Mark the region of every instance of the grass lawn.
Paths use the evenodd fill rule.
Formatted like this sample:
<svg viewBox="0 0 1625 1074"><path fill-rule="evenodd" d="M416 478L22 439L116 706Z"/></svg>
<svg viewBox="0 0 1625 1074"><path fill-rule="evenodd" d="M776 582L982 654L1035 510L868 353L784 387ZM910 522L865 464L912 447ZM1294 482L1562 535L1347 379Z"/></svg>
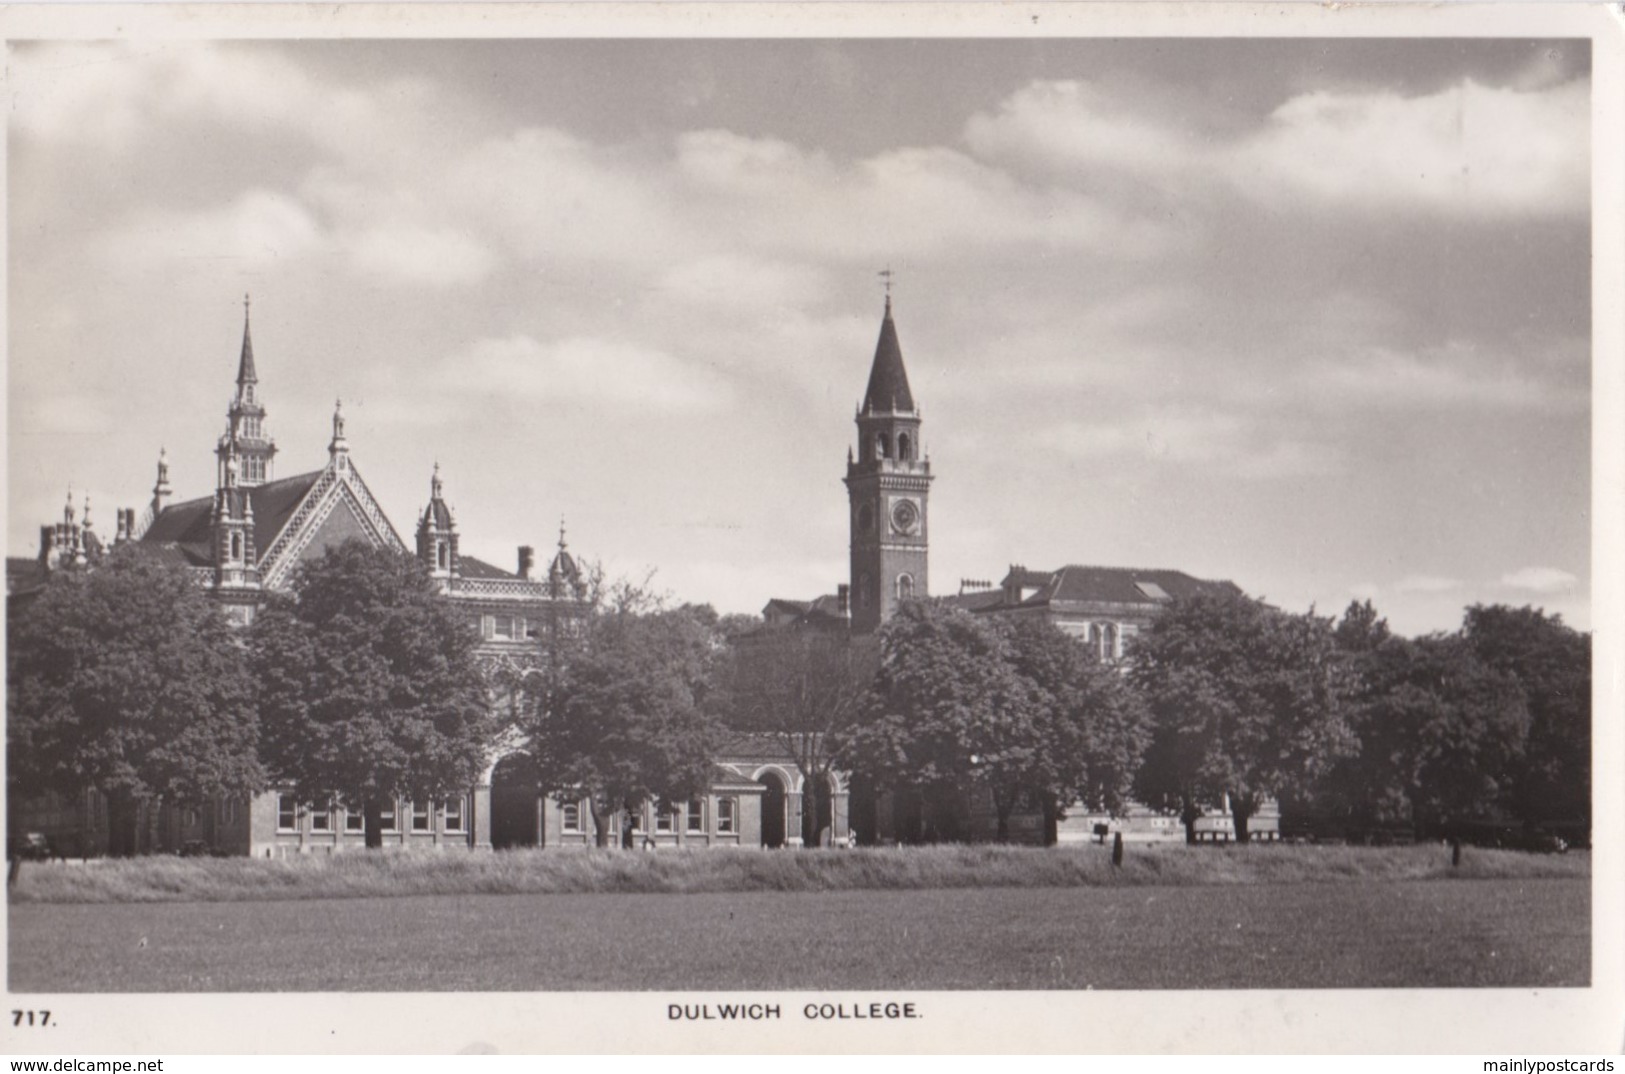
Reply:
<svg viewBox="0 0 1625 1074"><path fill-rule="evenodd" d="M153 857L95 861L86 866L28 865L10 896L12 903L218 901L454 895L634 893L817 892L860 890L1236 885L1417 880L1589 878L1589 854L1548 855L1470 848L1459 868L1452 868L1448 849L1438 845L1381 848L1341 846L1192 847L1181 844L1130 848L1121 870L1111 867L1108 848L1096 845L1050 848L974 845L766 853L751 851L552 851L305 854L285 860Z"/></svg>
<svg viewBox="0 0 1625 1074"><path fill-rule="evenodd" d="M1589 882L1581 878L1381 880L1332 883L1082 886L654 894L507 894L130 903L16 903L9 910L9 988L26 992L870 989L1118 989L1583 986L1590 978Z"/></svg>

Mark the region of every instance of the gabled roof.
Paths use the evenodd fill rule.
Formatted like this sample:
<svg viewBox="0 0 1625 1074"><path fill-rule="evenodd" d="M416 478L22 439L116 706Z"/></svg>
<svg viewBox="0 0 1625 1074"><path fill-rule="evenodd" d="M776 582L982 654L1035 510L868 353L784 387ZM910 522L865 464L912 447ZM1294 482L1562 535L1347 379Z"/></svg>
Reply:
<svg viewBox="0 0 1625 1074"><path fill-rule="evenodd" d="M973 612L1004 605L1004 591L997 589L989 589L962 593L942 598L947 604Z"/></svg>
<svg viewBox="0 0 1625 1074"><path fill-rule="evenodd" d="M215 497L211 495L170 505L156 517L141 538L142 545L175 545L194 566L212 564L211 515ZM255 547L263 555L324 471L314 471L238 491L237 495L246 495L253 511Z"/></svg>
<svg viewBox="0 0 1625 1074"><path fill-rule="evenodd" d="M1170 570L1069 565L1054 572L1039 572L1015 567L1005 581L1006 586L1039 586L1039 592L1019 604L1023 607L1069 603L1158 604L1200 593L1240 592L1230 581L1209 581L1195 578L1181 571Z"/></svg>
<svg viewBox="0 0 1625 1074"><path fill-rule="evenodd" d="M909 385L888 297L863 405L863 412L912 412L916 410Z"/></svg>
<svg viewBox="0 0 1625 1074"><path fill-rule="evenodd" d="M458 554L458 574L463 578L517 579L517 574L502 569L477 558L464 554Z"/></svg>

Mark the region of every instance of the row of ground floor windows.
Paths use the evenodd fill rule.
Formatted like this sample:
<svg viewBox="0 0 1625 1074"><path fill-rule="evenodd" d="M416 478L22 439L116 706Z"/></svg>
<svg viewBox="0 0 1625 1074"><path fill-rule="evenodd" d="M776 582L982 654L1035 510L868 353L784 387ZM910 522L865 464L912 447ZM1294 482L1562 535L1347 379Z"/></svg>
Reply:
<svg viewBox="0 0 1625 1074"><path fill-rule="evenodd" d="M695 799L677 807L664 810L654 806L628 811L626 816L634 833L646 832L652 819L655 833L670 833L680 829L692 833L706 832L706 801ZM729 797L716 798L716 832L731 833L737 830L737 799ZM564 832L580 832L584 811L579 803L565 803L562 807Z"/></svg>
<svg viewBox="0 0 1625 1074"><path fill-rule="evenodd" d="M408 831L421 832L465 833L466 798L452 798L439 803L387 802L379 812L382 832L399 832L401 820L405 817ZM284 833L341 831L360 833L366 829L363 811L342 809L332 804L322 806L302 805L293 794L277 795L277 830ZM648 831L652 821L654 832L669 833L679 830L693 833L706 832L706 800L696 799L667 810L651 806L624 814L634 832ZM571 833L584 832L583 822L590 824L590 814L584 801L561 804L562 830ZM738 801L726 796L715 801L717 833L737 832Z"/></svg>
<svg viewBox="0 0 1625 1074"><path fill-rule="evenodd" d="M458 797L438 803L386 802L380 810L381 831L398 832L402 817L406 819L409 831L465 833L466 799ZM339 830L357 833L365 832L365 817L361 810L339 809L331 803L323 806L306 806L299 803L294 795L283 793L277 797L277 831L282 832L325 832ZM301 828L301 819L307 827Z"/></svg>

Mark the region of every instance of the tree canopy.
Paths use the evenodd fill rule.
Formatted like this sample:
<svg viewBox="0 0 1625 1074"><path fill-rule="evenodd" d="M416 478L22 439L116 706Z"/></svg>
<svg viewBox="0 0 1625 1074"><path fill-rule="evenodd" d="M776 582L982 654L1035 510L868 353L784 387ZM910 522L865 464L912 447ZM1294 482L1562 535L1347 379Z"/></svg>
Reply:
<svg viewBox="0 0 1625 1074"><path fill-rule="evenodd" d="M1132 652L1132 677L1152 711L1154 734L1137 786L1148 802L1181 810L1189 831L1199 805L1229 799L1237 841L1248 841L1247 822L1267 797L1305 794L1355 745L1341 705L1341 668L1335 651L1331 621L1312 614L1292 615L1238 593L1196 595L1173 602L1137 640Z"/></svg>
<svg viewBox="0 0 1625 1074"><path fill-rule="evenodd" d="M241 638L185 568L123 548L94 570L58 572L24 614L8 616L7 695L8 789L23 794L53 791L70 794L91 786L109 795L114 803L161 798L172 803L200 803L217 795L251 793L264 786L265 776L257 755L260 733L247 654ZM114 851L134 850L120 839L120 816L114 816Z"/></svg>
<svg viewBox="0 0 1625 1074"><path fill-rule="evenodd" d="M835 769L844 762L851 732L863 711L879 662L879 641L872 635L851 636L847 631L804 630L793 627L758 627L748 632L734 631L728 690L728 723L733 729L767 735L794 760L803 775L802 834L806 846L818 845L821 825L830 823L832 812L831 780Z"/></svg>
<svg viewBox="0 0 1625 1074"><path fill-rule="evenodd" d="M411 557L351 539L299 567L290 596L270 598L252 627L266 762L273 780L292 784L302 801L336 800L364 810L368 845L378 845L383 803L402 797L425 802L464 793L485 766L492 729L488 695L475 656L477 628L439 595L424 566Z"/></svg>
<svg viewBox="0 0 1625 1074"><path fill-rule="evenodd" d="M1096 666L1084 645L1045 621L1018 622L1002 617L979 617L945 604L921 601L905 605L881 631L881 664L864 723L855 733L856 756L878 784L918 794L940 806L931 821L939 837L966 838L963 818L939 805L980 793L992 802L999 838L1009 837L1009 816L1025 803L1043 810L1053 825L1063 807L1081 798L1100 805L1119 806L1145 738L1141 710L1114 672Z"/></svg>
<svg viewBox="0 0 1625 1074"><path fill-rule="evenodd" d="M563 800L587 799L601 846L610 843L609 815L648 800L673 804L707 789L720 726L713 711L712 686L725 651L714 610L696 605L669 608L637 587L621 585L603 597L559 643L568 649L546 664L545 681L534 693L526 725L539 765L542 791Z"/></svg>
<svg viewBox="0 0 1625 1074"><path fill-rule="evenodd" d="M1560 617L1527 607L1473 605L1466 612L1461 635L1472 654L1489 667L1516 680L1522 691L1529 717L1526 748L1513 799L1513 808L1525 822L1589 827L1591 783L1591 637L1566 626Z"/></svg>

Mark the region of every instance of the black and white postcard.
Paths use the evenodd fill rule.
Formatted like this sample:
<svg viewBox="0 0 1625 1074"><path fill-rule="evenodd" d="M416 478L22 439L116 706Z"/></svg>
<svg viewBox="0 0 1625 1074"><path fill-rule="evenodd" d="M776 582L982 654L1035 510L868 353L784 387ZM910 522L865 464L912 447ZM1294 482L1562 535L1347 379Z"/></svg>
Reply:
<svg viewBox="0 0 1625 1074"><path fill-rule="evenodd" d="M1601 5L1040 4L8 6L6 186L6 1051L1045 1051L1605 1052L1622 1043L1620 553L1625 534L1619 12Z"/></svg>

